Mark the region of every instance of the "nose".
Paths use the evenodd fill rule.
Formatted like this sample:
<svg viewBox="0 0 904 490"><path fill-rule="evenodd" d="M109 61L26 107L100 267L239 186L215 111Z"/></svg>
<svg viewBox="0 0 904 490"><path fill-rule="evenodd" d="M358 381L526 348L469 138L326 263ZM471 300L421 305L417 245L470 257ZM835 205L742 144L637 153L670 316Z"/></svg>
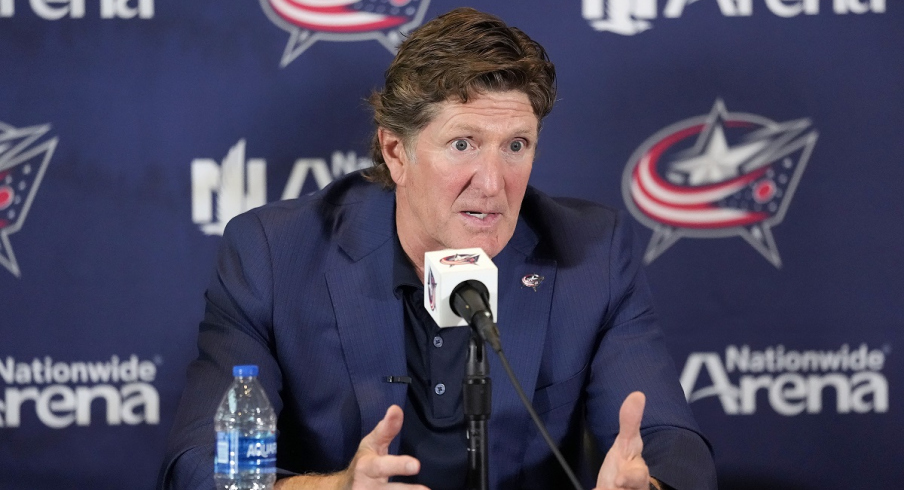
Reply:
<svg viewBox="0 0 904 490"><path fill-rule="evenodd" d="M504 175L504 168L505 162L502 156L494 153L481 160L472 179L472 185L478 189L486 196L493 196L497 195L503 191L505 186Z"/></svg>

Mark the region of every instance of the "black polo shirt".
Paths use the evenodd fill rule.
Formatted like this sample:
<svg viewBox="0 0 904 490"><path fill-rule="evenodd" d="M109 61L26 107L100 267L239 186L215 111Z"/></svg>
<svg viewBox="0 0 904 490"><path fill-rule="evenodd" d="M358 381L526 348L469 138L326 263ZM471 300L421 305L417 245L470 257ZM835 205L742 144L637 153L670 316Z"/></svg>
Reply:
<svg viewBox="0 0 904 490"><path fill-rule="evenodd" d="M397 477L394 481L424 484L432 490L459 490L465 487L467 472L467 443L462 402L462 389L470 328L462 327L440 329L424 307L424 286L397 240L396 247L393 282L395 296L402 300L404 311L405 342L408 376L411 380L408 388L401 437L400 454L412 455L421 462L420 474L414 477Z"/></svg>

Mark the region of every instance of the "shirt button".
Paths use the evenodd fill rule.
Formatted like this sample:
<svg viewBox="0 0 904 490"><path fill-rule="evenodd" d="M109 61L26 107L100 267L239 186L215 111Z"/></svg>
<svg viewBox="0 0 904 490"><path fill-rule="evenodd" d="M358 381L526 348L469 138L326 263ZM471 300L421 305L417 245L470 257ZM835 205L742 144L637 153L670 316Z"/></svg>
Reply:
<svg viewBox="0 0 904 490"><path fill-rule="evenodd" d="M445 385L442 383L440 383L435 386L434 390L437 395L443 395L445 392Z"/></svg>
<svg viewBox="0 0 904 490"><path fill-rule="evenodd" d="M433 345L437 348L439 348L443 346L443 341L442 337L437 335L433 339Z"/></svg>

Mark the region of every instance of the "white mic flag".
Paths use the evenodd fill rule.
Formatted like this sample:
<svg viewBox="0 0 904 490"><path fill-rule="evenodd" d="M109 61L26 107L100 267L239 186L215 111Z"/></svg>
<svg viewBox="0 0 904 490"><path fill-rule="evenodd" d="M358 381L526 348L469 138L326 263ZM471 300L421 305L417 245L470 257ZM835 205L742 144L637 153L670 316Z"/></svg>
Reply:
<svg viewBox="0 0 904 490"><path fill-rule="evenodd" d="M489 302L494 317L498 322L498 271L488 255L480 248L471 248L467 249L449 249L425 253L424 281L425 291L424 305L427 310L439 327L468 326L468 322L453 311L450 301L453 290L461 283L470 280L476 280L484 284L489 292Z"/></svg>

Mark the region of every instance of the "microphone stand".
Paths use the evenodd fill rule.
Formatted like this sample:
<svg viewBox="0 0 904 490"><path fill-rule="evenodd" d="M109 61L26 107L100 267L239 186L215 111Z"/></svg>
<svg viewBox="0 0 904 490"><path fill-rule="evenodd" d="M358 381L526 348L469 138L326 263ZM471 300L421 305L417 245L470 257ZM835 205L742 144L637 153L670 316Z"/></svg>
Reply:
<svg viewBox="0 0 904 490"><path fill-rule="evenodd" d="M466 320L471 327L471 332L463 391L464 410L469 444L468 490L488 490L487 423L491 409L491 387L488 375L488 362L485 356L483 341L489 343L492 349L497 352L500 361L530 416L576 490L581 490L582 486L572 471L531 404L517 379L502 350L498 329L487 306L489 294L485 285L478 280L467 280L456 286L452 293L451 301L452 311Z"/></svg>
<svg viewBox="0 0 904 490"><path fill-rule="evenodd" d="M487 426L491 411L491 381L488 375L489 367L485 352L483 340L472 330L469 342L465 377L463 383L463 404L468 443L468 465L467 490L489 490L488 446L488 435Z"/></svg>

